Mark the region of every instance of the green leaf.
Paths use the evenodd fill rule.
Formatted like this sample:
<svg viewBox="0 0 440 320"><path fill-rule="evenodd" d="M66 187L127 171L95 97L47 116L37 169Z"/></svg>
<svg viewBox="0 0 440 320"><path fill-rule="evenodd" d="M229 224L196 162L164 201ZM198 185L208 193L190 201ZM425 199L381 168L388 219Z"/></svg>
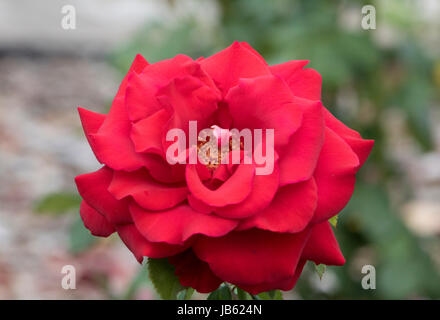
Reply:
<svg viewBox="0 0 440 320"><path fill-rule="evenodd" d="M263 292L257 295L262 300L283 300L282 293L280 290L270 290L272 291Z"/></svg>
<svg viewBox="0 0 440 320"><path fill-rule="evenodd" d="M208 300L232 300L232 295L228 286L224 284L222 284L218 289L210 293L210 294L207 299Z"/></svg>
<svg viewBox="0 0 440 320"><path fill-rule="evenodd" d="M238 300L252 300L252 296L250 294L243 290L237 287L237 296Z"/></svg>
<svg viewBox="0 0 440 320"><path fill-rule="evenodd" d="M190 300L194 292L194 289L190 287L187 287L187 288L181 291L177 294L177 300Z"/></svg>
<svg viewBox="0 0 440 320"><path fill-rule="evenodd" d="M193 288L189 287L186 290L184 298L184 300L190 300L195 290Z"/></svg>
<svg viewBox="0 0 440 320"><path fill-rule="evenodd" d="M85 228L83 223L80 217L78 216L71 226L69 232L69 249L72 253L76 254L82 252L90 247L95 243L96 239L93 235L91 235L90 231Z"/></svg>
<svg viewBox="0 0 440 320"><path fill-rule="evenodd" d="M272 300L283 300L283 296L281 291L279 290L271 290L273 291L269 291L269 295L271 296Z"/></svg>
<svg viewBox="0 0 440 320"><path fill-rule="evenodd" d="M322 279L323 275L324 274L326 270L326 266L325 264L321 264L317 265L315 263L315 269L320 279Z"/></svg>
<svg viewBox="0 0 440 320"><path fill-rule="evenodd" d="M150 276L150 278L156 290L162 299L172 300L177 298L178 293L184 289L184 288L180 283L175 273L175 269L173 265L169 263L167 258L155 259L149 258L147 263Z"/></svg>
<svg viewBox="0 0 440 320"><path fill-rule="evenodd" d="M47 195L37 202L35 206L35 212L45 214L59 215L73 210L79 208L81 202L81 198L77 194L69 193L53 193Z"/></svg>
<svg viewBox="0 0 440 320"><path fill-rule="evenodd" d="M338 219L338 215L336 215L334 216L328 220L333 227L335 228L337 227Z"/></svg>

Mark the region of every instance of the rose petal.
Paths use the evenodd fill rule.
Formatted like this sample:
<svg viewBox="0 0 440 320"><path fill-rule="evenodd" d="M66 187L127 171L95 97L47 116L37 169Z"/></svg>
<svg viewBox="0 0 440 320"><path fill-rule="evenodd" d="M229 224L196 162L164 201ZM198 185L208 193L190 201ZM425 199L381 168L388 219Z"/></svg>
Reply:
<svg viewBox="0 0 440 320"><path fill-rule="evenodd" d="M255 175L252 186L252 191L246 199L240 203L222 207L214 208L215 213L220 216L233 219L241 219L249 217L268 207L273 199L279 187L279 167L277 162L275 162L273 172L269 175Z"/></svg>
<svg viewBox="0 0 440 320"><path fill-rule="evenodd" d="M190 121L196 122L196 135L198 131L209 127L212 122L217 106L218 96L215 90L214 90L198 79L192 76L184 76L186 77L176 78L167 85L158 91L158 98L161 104L166 110L172 114L165 128L165 132L177 128L183 130L187 139L184 145L188 148L192 147L198 141L190 141L189 125ZM166 141L166 134L162 134L162 149L166 152L173 141Z"/></svg>
<svg viewBox="0 0 440 320"><path fill-rule="evenodd" d="M130 139L131 123L128 119L123 99L121 98L116 98L113 102L111 109L103 124L96 135L92 135L95 142L95 152L100 160L114 170L122 170L133 171L139 169L147 163L144 155L136 153L133 142Z"/></svg>
<svg viewBox="0 0 440 320"><path fill-rule="evenodd" d="M97 171L90 173L77 176L75 179L78 191L82 198L92 207L104 216L105 216L108 221L113 224L122 224L131 223L131 217L128 211L127 202L124 200L117 200L107 191L113 176L112 170L107 167L103 167Z"/></svg>
<svg viewBox="0 0 440 320"><path fill-rule="evenodd" d="M80 206L80 215L85 227L91 232L93 236L107 237L115 231L113 225L108 222L106 218L83 200Z"/></svg>
<svg viewBox="0 0 440 320"><path fill-rule="evenodd" d="M148 77L144 75L132 74L128 79L128 83L125 98L125 103L129 119L134 122L147 118L162 108L156 98L158 86L166 84L165 80Z"/></svg>
<svg viewBox="0 0 440 320"><path fill-rule="evenodd" d="M158 90L170 83L173 79L186 76L192 76L198 79L213 90L219 98L220 94L213 81L201 68L200 64L189 57L184 55L178 55L171 59L160 61L150 65L146 68L138 76L132 75L128 83L126 102L130 120L135 122L145 118L151 115L162 107L157 99Z"/></svg>
<svg viewBox="0 0 440 320"><path fill-rule="evenodd" d="M169 84L158 91L158 95L162 104L170 109L174 113L170 121L170 128L180 128L187 132L188 125L188 121L192 120L196 120L201 123L196 124L202 129L207 127L208 120L217 109L217 105L218 97L215 91L198 79L192 76L185 76L183 77L176 78L169 83Z"/></svg>
<svg viewBox="0 0 440 320"><path fill-rule="evenodd" d="M253 48L248 43L243 41L244 42L240 42L240 45L244 48L251 52L253 54L260 59L260 61L266 65L267 65L267 63L263 57ZM270 66L269 67L270 69Z"/></svg>
<svg viewBox="0 0 440 320"><path fill-rule="evenodd" d="M154 154L146 154L146 166L151 176L156 180L163 183L176 183L185 181L185 171L186 165L182 164L178 164L170 165L165 159L158 155Z"/></svg>
<svg viewBox="0 0 440 320"><path fill-rule="evenodd" d="M115 171L108 190L118 201L128 196L132 196L136 203L148 210L163 210L171 208L187 199L188 190L186 186L168 185L162 184L155 181L152 178L145 170L141 170L134 172Z"/></svg>
<svg viewBox="0 0 440 320"><path fill-rule="evenodd" d="M357 156L346 142L329 128L325 129L325 139L314 175L318 190L318 205L313 219L313 223L318 223L329 219L343 209L350 199L355 186L355 175L359 167L359 160Z"/></svg>
<svg viewBox="0 0 440 320"><path fill-rule="evenodd" d="M133 124L130 137L134 144L136 152L150 152L163 156L166 154L162 148L162 141L165 131L164 129L167 125L170 119L170 113L163 109L162 109L148 117Z"/></svg>
<svg viewBox="0 0 440 320"><path fill-rule="evenodd" d="M138 74L142 72L149 64L141 54L137 54L129 69L129 70L119 86L118 91L116 97L120 97L125 95L129 77L133 74Z"/></svg>
<svg viewBox="0 0 440 320"><path fill-rule="evenodd" d="M300 233L292 234L282 234L254 229L238 232L232 232L221 238L215 238L201 237L196 240L193 245L193 250L198 257L209 264L210 268L217 276L225 281L241 286L248 286L257 285L263 283L273 283L293 276L306 241L309 235L309 230Z"/></svg>
<svg viewBox="0 0 440 320"><path fill-rule="evenodd" d="M125 96L128 79L134 74L140 73L148 64L141 55L137 55L131 67L121 84L112 105L109 113L97 132L91 136L94 143L94 152L98 160L103 163L114 169L118 169L135 170L141 167L145 162L142 156L135 153L133 144L129 138L129 134L131 129L131 124L128 118L125 106Z"/></svg>
<svg viewBox="0 0 440 320"><path fill-rule="evenodd" d="M210 206L201 201L196 198L191 194L189 194L187 198L189 204L191 208L198 212L206 214L209 214L213 212L213 207Z"/></svg>
<svg viewBox="0 0 440 320"><path fill-rule="evenodd" d="M359 166L360 167L362 166L368 157L374 144L374 140L367 140L363 139L357 131L351 129L344 124L332 115L328 110L324 108L325 122L327 127L331 129L341 137L343 138L357 155L360 161Z"/></svg>
<svg viewBox="0 0 440 320"><path fill-rule="evenodd" d="M228 104L235 128L240 129L246 128L251 129L274 129L275 147L279 147L288 143L291 136L300 126L302 117L302 109L295 103L294 98L289 88L281 78L270 75L252 79L241 79L236 86L231 89L225 99Z"/></svg>
<svg viewBox="0 0 440 320"><path fill-rule="evenodd" d="M317 264L336 265L344 265L345 261L333 232L332 227L328 221L322 223L314 225L312 228L311 235L307 242L303 252L303 258L309 260L313 261Z"/></svg>
<svg viewBox="0 0 440 320"><path fill-rule="evenodd" d="M255 215L241 222L239 229L242 230L254 227L265 230L283 233L295 233L304 230L312 218L317 204L317 188L313 178L309 180L301 183L293 184L280 188L272 202L267 208Z"/></svg>
<svg viewBox="0 0 440 320"><path fill-rule="evenodd" d="M280 165L280 185L285 185L290 183L294 183L307 180L312 176L315 169L324 140L324 129L325 129L322 110L323 108L321 103L303 99L297 98L295 100L303 111L303 117L301 127L294 133L290 139L289 144L280 151L281 154L279 163Z"/></svg>
<svg viewBox="0 0 440 320"><path fill-rule="evenodd" d="M203 69L209 74L221 91L224 97L228 93L229 89L237 84L239 79L244 78L251 78L270 74L267 64L247 48L238 42L234 42L231 46L199 62Z"/></svg>
<svg viewBox="0 0 440 320"><path fill-rule="evenodd" d="M303 68L303 67L309 63L309 61L307 60L294 60L275 65L270 66L269 68L272 74L281 77L287 82L291 79L293 75Z"/></svg>
<svg viewBox="0 0 440 320"><path fill-rule="evenodd" d="M307 68L308 69L303 69L293 74L293 75L287 82L293 93L296 96L311 100L321 100L321 91L322 79L320 74L316 70Z"/></svg>
<svg viewBox="0 0 440 320"><path fill-rule="evenodd" d="M193 63L193 61L190 57L183 55L177 55L176 57L151 64L144 69L142 73L132 74L128 79L126 95L126 104L130 121L136 121L146 118L162 108L156 98L158 89L167 84L174 78L188 74L188 64Z"/></svg>
<svg viewBox="0 0 440 320"><path fill-rule="evenodd" d="M241 285L240 288L254 295L264 292L272 290L281 290L288 291L292 289L296 284L302 272L304 267L307 260L301 259L300 260L297 265L293 276L274 282L268 283L263 283L255 285Z"/></svg>
<svg viewBox="0 0 440 320"><path fill-rule="evenodd" d="M166 130L177 128L182 129L188 137L189 121L197 121L198 130L207 128L211 122L213 114L217 109L218 94L214 90L198 79L192 76L185 76L173 79L169 84L158 91L158 98L161 104L172 114Z"/></svg>
<svg viewBox="0 0 440 320"><path fill-rule="evenodd" d="M136 205L130 205L130 211L136 226L140 233L148 240L154 242L164 242L170 244L177 244L181 245L192 236L196 234L202 234L211 237L217 237L225 235L236 227L238 222L218 217L214 215L209 215L197 212L187 205L183 205L167 210L159 212L149 212Z"/></svg>
<svg viewBox="0 0 440 320"><path fill-rule="evenodd" d="M197 165L191 164L186 165L186 179L188 187L192 195L200 201L210 206L219 207L242 202L250 193L255 175L255 167L250 164L242 164L238 165L236 170L233 175L216 190L212 190L205 186L201 180L197 171Z"/></svg>
<svg viewBox="0 0 440 320"><path fill-rule="evenodd" d="M210 269L208 264L202 261L196 257L191 249L184 252L168 258L169 262L175 266L175 273L179 280L182 286L194 288L196 290L201 293L208 293L216 290L223 281L221 279L214 275Z"/></svg>
<svg viewBox="0 0 440 320"><path fill-rule="evenodd" d="M98 155L95 151L96 147L95 146L95 142L93 138L93 134L97 132L102 125L106 117L106 115L98 113L93 112L79 107L78 110L82 125L85 135L89 144L97 159L102 163L99 159Z"/></svg>
<svg viewBox="0 0 440 320"><path fill-rule="evenodd" d="M133 224L127 224L115 227L121 239L136 258L140 264L143 262L143 257L158 258L162 258L172 256L184 251L187 249L187 246L182 246L172 245L165 243L153 243L148 241L141 235Z"/></svg>

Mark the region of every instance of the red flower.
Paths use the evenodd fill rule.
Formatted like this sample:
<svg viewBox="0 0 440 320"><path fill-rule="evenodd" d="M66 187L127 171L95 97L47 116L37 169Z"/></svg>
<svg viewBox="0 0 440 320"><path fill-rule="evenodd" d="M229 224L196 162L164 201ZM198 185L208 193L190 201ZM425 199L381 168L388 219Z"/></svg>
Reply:
<svg viewBox="0 0 440 320"><path fill-rule="evenodd" d="M330 265L341 265L345 262L328 220L339 212L349 202L355 183L355 175L366 159L373 145L373 140L363 140L358 133L342 124L321 103L321 77L314 69L302 69L308 61L291 61L270 67L261 56L247 44L238 42L208 58L195 60L183 55L149 65L139 54L120 86L108 116L78 108L86 136L97 158L104 166L98 171L78 176L75 181L83 200L80 213L86 227L96 236L107 236L115 231L140 262L144 256L154 258L169 257L182 284L204 292L214 291L222 281L232 283L253 294L274 289L289 290L294 286L307 260ZM210 168L202 164L169 164L166 160L166 149L169 144L164 137L170 128L180 128L187 134L189 120L196 120L199 128L275 129L275 161L272 173L267 175L255 175L255 163L237 165L234 170L225 164Z"/></svg>

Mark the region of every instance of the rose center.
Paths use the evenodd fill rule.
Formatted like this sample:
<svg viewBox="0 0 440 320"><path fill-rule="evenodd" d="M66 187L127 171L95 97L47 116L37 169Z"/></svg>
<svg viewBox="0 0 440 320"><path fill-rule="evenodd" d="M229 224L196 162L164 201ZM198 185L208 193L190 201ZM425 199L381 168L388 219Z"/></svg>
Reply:
<svg viewBox="0 0 440 320"><path fill-rule="evenodd" d="M241 148L241 144L239 140L235 139L229 130L221 128L215 125L214 125L209 129L205 129L206 137L204 138L199 137L197 147L199 161L205 165L210 169L215 169L222 163L222 159L227 159L227 158L232 150L238 150Z"/></svg>

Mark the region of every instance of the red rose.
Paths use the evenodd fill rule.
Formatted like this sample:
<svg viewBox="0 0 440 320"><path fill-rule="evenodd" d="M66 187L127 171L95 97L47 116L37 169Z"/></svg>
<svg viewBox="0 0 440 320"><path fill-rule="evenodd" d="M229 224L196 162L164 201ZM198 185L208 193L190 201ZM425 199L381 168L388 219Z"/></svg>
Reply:
<svg viewBox="0 0 440 320"><path fill-rule="evenodd" d="M348 202L354 189L356 173L365 161L373 145L373 140L363 140L358 133L342 124L321 103L321 77L314 69L302 69L308 61L291 61L270 67L261 56L246 43L237 43L206 59L193 60L183 55L149 65L139 54L119 88L108 115L99 114L79 108L83 129L96 157L104 166L98 171L78 176L75 183L83 200L80 213L86 227L96 236L108 236L115 231L140 262L144 256L155 258L169 257L182 284L203 292L213 291L224 281L234 284L253 294L274 289L289 290L294 286L307 260L328 265L341 265L345 262L328 220L339 212ZM169 129L180 128L187 134L189 120L197 121L199 128L274 129L275 162L271 174L259 175L255 173L255 163L209 167L202 164L168 164L165 154L170 142L164 138Z"/></svg>

